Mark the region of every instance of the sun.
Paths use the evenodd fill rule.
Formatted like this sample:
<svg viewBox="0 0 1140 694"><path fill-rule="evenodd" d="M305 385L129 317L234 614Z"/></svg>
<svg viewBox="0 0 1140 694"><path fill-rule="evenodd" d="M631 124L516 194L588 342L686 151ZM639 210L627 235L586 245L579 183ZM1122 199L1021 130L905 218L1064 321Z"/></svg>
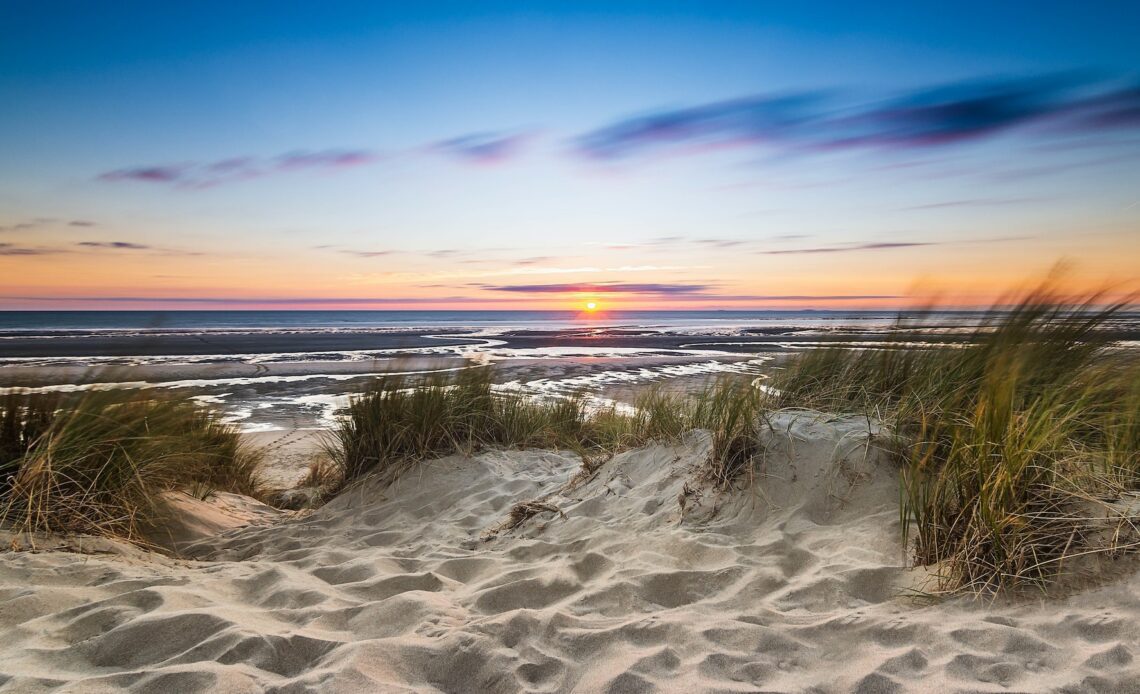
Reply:
<svg viewBox="0 0 1140 694"><path fill-rule="evenodd" d="M588 301L585 305L585 311L592 312L597 310L597 303L594 301Z"/></svg>

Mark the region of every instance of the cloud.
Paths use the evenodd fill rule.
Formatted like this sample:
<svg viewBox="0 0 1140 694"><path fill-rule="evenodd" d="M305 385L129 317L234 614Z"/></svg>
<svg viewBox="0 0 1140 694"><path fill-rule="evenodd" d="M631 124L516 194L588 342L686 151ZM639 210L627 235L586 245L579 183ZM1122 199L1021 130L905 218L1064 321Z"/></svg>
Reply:
<svg viewBox="0 0 1140 694"><path fill-rule="evenodd" d="M35 247L19 246L9 243L0 243L0 256L40 256L57 254L66 252L60 249L40 247Z"/></svg>
<svg viewBox="0 0 1140 694"><path fill-rule="evenodd" d="M334 150L294 151L268 158L248 157L235 157L203 163L189 163L153 166L128 167L103 173L97 176L97 180L109 182L137 182L163 184L186 188L204 188L283 173L302 170L335 171L371 164L382 159L381 155L369 150Z"/></svg>
<svg viewBox="0 0 1140 694"><path fill-rule="evenodd" d="M475 133L440 141L430 146L431 150L471 163L482 164L494 164L503 162L519 154L531 138L531 134Z"/></svg>
<svg viewBox="0 0 1140 694"><path fill-rule="evenodd" d="M512 303L525 300L509 298L478 298L459 296L435 297L309 297L268 298L248 297L174 297L152 296L31 296L11 295L0 296L0 300L57 303L113 303L176 304L231 305L271 305L278 306L301 305L379 305L421 304Z"/></svg>
<svg viewBox="0 0 1140 694"><path fill-rule="evenodd" d="M684 244L694 244L700 246L718 248L729 248L747 244L753 241L738 239L710 238L692 238L680 235L670 235L651 238L645 241L622 243L590 244L594 245L602 245L605 249L619 251L653 249L673 247Z"/></svg>
<svg viewBox="0 0 1140 694"><path fill-rule="evenodd" d="M880 242L878 243L869 243L840 246L761 251L760 253L767 255L814 254L837 253L873 250L886 250L902 248L942 245L936 242Z"/></svg>
<svg viewBox="0 0 1140 694"><path fill-rule="evenodd" d="M98 180L109 181L136 181L158 183L173 183L182 181L191 167L184 165L171 165L169 166L142 166L125 168L103 173L98 176Z"/></svg>
<svg viewBox="0 0 1140 694"><path fill-rule="evenodd" d="M816 118L823 96L817 93L805 93L788 96L770 96L750 97L686 108L659 112L617 122L576 138L575 145L581 153L596 159L615 160L654 149L680 145L690 146L739 142L785 141L795 138L795 134Z"/></svg>
<svg viewBox="0 0 1140 694"><path fill-rule="evenodd" d="M113 251L146 252L153 255L176 256L190 257L208 255L203 251L197 251L155 246L125 241L82 241L74 244L75 246L86 250L99 251Z"/></svg>
<svg viewBox="0 0 1140 694"><path fill-rule="evenodd" d="M981 198L954 200L910 206L901 208L906 211L913 211L965 207L997 207L1009 205L1016 205L1028 202L1040 202L1042 198L1020 197L1012 197L1010 198Z"/></svg>
<svg viewBox="0 0 1140 694"><path fill-rule="evenodd" d="M1140 84L1134 84L1088 100L1085 106L1087 112L1083 114L1085 125L1089 127L1135 127L1140 126Z"/></svg>
<svg viewBox="0 0 1140 694"><path fill-rule="evenodd" d="M7 225L0 225L0 232L20 231L38 228L57 224L59 220L52 218L41 217L14 223Z"/></svg>
<svg viewBox="0 0 1140 694"><path fill-rule="evenodd" d="M920 89L868 103L841 99L822 92L754 96L655 113L622 120L577 137L571 142L577 153L596 160L613 161L669 150L732 146L768 146L782 150L803 151L867 148L925 148L974 140L1047 122L1070 132L1093 132L1140 127L1140 86L1122 87L1067 75L1054 75L1046 77L977 81Z"/></svg>
<svg viewBox="0 0 1140 694"><path fill-rule="evenodd" d="M382 251L370 251L360 250L344 249L339 251L340 253L365 258L383 257L395 254L397 251L386 250Z"/></svg>
<svg viewBox="0 0 1140 694"><path fill-rule="evenodd" d="M72 227L93 227L97 226L97 222L86 220L77 220L65 221L53 218L40 217L35 219L27 220L6 225L0 225L0 233L20 231L35 229L63 224Z"/></svg>
<svg viewBox="0 0 1140 694"><path fill-rule="evenodd" d="M75 245L90 248L122 250L153 250L153 247L146 245L129 242L119 241L99 242L89 241L79 242Z"/></svg>
<svg viewBox="0 0 1140 694"><path fill-rule="evenodd" d="M532 256L514 260L514 265L523 266L532 266L557 261L558 258L551 256Z"/></svg>
<svg viewBox="0 0 1140 694"><path fill-rule="evenodd" d="M620 293L647 294L665 296L693 294L704 292L711 288L711 285L692 284L637 283L610 282L612 283L586 283L501 285L475 285L485 290L503 292L532 293Z"/></svg>
<svg viewBox="0 0 1140 694"><path fill-rule="evenodd" d="M864 295L777 295L751 294L723 294L714 292L715 285L699 284L643 284L614 282L605 283L518 285L493 285L473 284L467 286L492 291L543 294L604 294L623 293L664 297L677 302L788 302L803 303L833 301L895 300L905 298L901 295L886 294Z"/></svg>
<svg viewBox="0 0 1140 694"><path fill-rule="evenodd" d="M378 155L370 151L364 150L328 150L316 152L294 152L279 156L275 159L276 168L281 170L308 169L316 168L325 169L340 169L356 167L373 163L381 159Z"/></svg>
<svg viewBox="0 0 1140 694"><path fill-rule="evenodd" d="M737 239L726 239L707 238L695 240L695 243L709 247L722 248L731 248L740 246L749 243L748 241Z"/></svg>

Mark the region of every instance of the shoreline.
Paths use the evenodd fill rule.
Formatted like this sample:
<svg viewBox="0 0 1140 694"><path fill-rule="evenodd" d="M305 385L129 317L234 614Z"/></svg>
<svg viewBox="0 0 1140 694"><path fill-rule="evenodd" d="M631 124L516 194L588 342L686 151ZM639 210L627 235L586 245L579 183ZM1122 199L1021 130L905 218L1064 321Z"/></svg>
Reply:
<svg viewBox="0 0 1140 694"><path fill-rule="evenodd" d="M192 399L211 405L247 432L329 427L334 412L352 396L365 392L374 378L390 373L409 374L409 378L458 370L472 363L466 356L398 356L385 359L338 362L325 361L215 364L197 363L104 367L0 366L0 393L77 392L107 388L148 389ZM773 358L744 354L663 354L622 356L592 356L501 359L480 363L493 370L496 383L542 398L583 392L597 398L627 402L637 388L678 378L697 385L720 374L760 374Z"/></svg>

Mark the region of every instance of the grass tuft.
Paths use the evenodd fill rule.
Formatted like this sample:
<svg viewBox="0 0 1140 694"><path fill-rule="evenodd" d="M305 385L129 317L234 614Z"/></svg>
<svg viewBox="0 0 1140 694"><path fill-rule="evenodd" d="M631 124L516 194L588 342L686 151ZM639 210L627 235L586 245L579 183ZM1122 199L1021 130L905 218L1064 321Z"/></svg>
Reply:
<svg viewBox="0 0 1140 694"><path fill-rule="evenodd" d="M234 427L219 422L211 412L193 403L157 398L147 393L94 392L73 398L32 395L8 395L0 404L0 470L4 473L0 492L0 522L23 532L50 531L101 534L141 543L144 528L155 521L157 495L167 490L184 489L202 498L217 490L256 495L261 491L257 476L258 454L244 448Z"/></svg>
<svg viewBox="0 0 1140 694"><path fill-rule="evenodd" d="M343 472L346 484L372 473L390 483L423 459L455 453L469 453L485 447L562 449L578 452L586 462L586 472L618 451L642 445L652 440L675 441L692 429L710 429L715 441L708 465L709 479L725 490L735 482L760 450L756 431L763 395L742 379L723 379L693 397L672 396L652 389L640 397L632 413L619 412L616 407L594 408L582 396L540 401L523 394L493 389L491 372L487 368L474 367L452 375L436 375L413 386L400 377L381 377L369 392L353 401L340 421L329 452Z"/></svg>
<svg viewBox="0 0 1140 694"><path fill-rule="evenodd" d="M1138 486L1140 467L1140 360L1112 346L1111 321L1125 306L1100 306L1096 296L1072 302L1043 287L1021 298L1011 309L993 310L980 328L965 337L964 344L926 349L855 350L834 348L807 353L772 379L781 403L833 410L862 409L893 425L904 458L902 519L907 540L912 540L916 564L940 564L940 589L985 592L1025 585L1043 586L1055 578L1069 558L1119 549L1121 535L1106 543L1088 503L1119 497Z"/></svg>
<svg viewBox="0 0 1140 694"><path fill-rule="evenodd" d="M493 390L490 370L474 366L454 374L435 375L413 385L401 377L381 377L366 394L353 400L340 420L329 453L342 472L345 484L372 473L390 482L421 460L456 453L470 453L485 447L562 449L580 452L585 457L631 445L640 440L632 419L611 409L591 410L584 398L576 397L540 402L521 394Z"/></svg>

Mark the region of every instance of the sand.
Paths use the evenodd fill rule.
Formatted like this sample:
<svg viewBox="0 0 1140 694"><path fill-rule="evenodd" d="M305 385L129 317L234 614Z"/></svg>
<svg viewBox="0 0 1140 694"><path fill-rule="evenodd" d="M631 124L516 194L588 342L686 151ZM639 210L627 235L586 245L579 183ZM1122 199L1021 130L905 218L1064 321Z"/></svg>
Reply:
<svg viewBox="0 0 1140 694"><path fill-rule="evenodd" d="M260 468L260 475L263 483L267 488L284 490L296 487L308 473L310 466L328 460L326 445L334 441L327 429L286 429L260 432L250 432L241 434L244 445L262 452L263 462Z"/></svg>
<svg viewBox="0 0 1140 694"><path fill-rule="evenodd" d="M906 568L899 536L897 471L876 446L882 435L867 421L782 412L771 420L765 457L749 490L718 494L701 481L700 468L710 441L698 431L676 446L657 445L617 455L588 477L578 457L562 452L493 452L429 461L388 490L362 484L306 517L227 530L182 547L191 560L52 551L0 553L0 686L6 691L64 691L240 692L791 691L835 692L950 691L1140 691L1140 580L1131 575L1061 599L988 603L964 599L919 602L909 594L920 573ZM530 501L534 516L511 528L511 508Z"/></svg>

